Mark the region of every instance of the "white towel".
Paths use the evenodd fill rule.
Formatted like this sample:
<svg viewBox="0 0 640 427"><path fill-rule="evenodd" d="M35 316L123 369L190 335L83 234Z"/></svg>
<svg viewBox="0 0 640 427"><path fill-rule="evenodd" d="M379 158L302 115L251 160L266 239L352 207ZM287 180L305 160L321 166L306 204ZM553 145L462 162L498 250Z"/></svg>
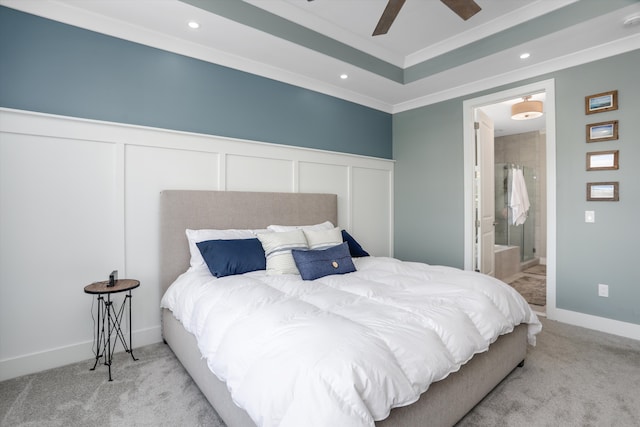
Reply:
<svg viewBox="0 0 640 427"><path fill-rule="evenodd" d="M512 210L512 221L514 225L521 225L526 221L528 212L530 205L528 194L522 170L518 169L513 169L512 178L512 188L510 200L510 206Z"/></svg>

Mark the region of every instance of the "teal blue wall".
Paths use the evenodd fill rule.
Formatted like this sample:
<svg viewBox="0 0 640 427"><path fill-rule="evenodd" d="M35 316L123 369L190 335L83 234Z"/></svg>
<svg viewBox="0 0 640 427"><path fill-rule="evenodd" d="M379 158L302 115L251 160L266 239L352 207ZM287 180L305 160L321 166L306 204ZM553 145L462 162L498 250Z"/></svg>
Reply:
<svg viewBox="0 0 640 427"><path fill-rule="evenodd" d="M555 79L556 96L557 226L557 308L633 323L640 324L640 271L637 266L640 229L636 220L640 211L640 86L637 81L640 70L640 50L469 95L464 100L542 80ZM393 126L395 169L395 254L398 258L462 267L464 254L463 229L463 97L394 115ZM584 113L584 96L615 89L619 90L619 110L586 116ZM620 168L616 171L585 171L586 152L613 149L620 150ZM590 123L619 119L620 140L594 143L585 143L585 126ZM620 181L620 202L586 202L586 182ZM610 298L597 297L597 283L609 284ZM590 225L584 222L584 210L595 210L596 222Z"/></svg>
<svg viewBox="0 0 640 427"><path fill-rule="evenodd" d="M391 129L392 115L312 91L209 63L48 20L0 6L0 106L10 108L238 138L387 158L392 156Z"/></svg>

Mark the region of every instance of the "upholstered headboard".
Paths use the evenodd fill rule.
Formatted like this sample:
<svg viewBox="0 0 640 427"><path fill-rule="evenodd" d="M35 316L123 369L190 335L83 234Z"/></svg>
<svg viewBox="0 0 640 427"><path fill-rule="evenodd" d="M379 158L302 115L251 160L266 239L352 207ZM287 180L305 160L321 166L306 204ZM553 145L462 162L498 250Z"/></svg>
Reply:
<svg viewBox="0 0 640 427"><path fill-rule="evenodd" d="M255 192L177 190L166 190L161 192L160 201L160 283L163 294L171 283L189 267L189 250L185 232L186 228L195 229L254 229L265 228L270 224L293 225L304 225L330 221L337 226L337 196L333 194Z"/></svg>

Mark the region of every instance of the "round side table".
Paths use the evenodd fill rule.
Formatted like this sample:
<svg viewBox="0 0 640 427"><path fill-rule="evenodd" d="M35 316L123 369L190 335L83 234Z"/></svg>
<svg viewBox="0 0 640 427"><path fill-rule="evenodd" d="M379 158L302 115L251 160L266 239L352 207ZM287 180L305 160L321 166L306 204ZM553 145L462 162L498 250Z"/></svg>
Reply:
<svg viewBox="0 0 640 427"><path fill-rule="evenodd" d="M84 292L93 295L97 295L98 307L98 317L96 325L96 330L95 349L96 357L94 365L90 370L95 370L100 358L104 356L104 364L108 366L109 377L109 381L112 381L111 370L112 356L119 338L123 346L125 351L130 354L134 361L137 360L133 354L132 343L131 314L131 291L140 286L140 281L131 279L121 279L115 281L114 286L109 286L109 281L96 282L84 287ZM121 328L122 321L126 306L128 306L128 321L129 333L128 342ZM111 299L111 295L122 292L126 292L123 302L117 310ZM112 334L116 336L115 340L112 348L111 341Z"/></svg>

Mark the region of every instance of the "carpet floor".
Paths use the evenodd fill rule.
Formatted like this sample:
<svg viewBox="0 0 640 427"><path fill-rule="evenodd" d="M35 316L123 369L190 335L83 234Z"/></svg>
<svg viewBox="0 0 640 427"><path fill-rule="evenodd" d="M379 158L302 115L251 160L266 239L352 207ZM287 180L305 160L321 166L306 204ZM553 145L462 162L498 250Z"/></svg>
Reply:
<svg viewBox="0 0 640 427"><path fill-rule="evenodd" d="M94 359L12 379L0 383L0 427L37 427L144 426L201 426L224 427L223 423L178 361L169 347L162 342L133 350L138 361L133 361L129 354L122 352L114 354L112 365L112 382L108 381L107 366L99 364L94 372L89 370L93 365Z"/></svg>
<svg viewBox="0 0 640 427"><path fill-rule="evenodd" d="M457 427L503 426L507 427L568 426L639 426L640 420L640 342L548 320L542 319L544 329L538 336L538 346L530 348L524 367L516 369L459 423ZM88 371L94 361L82 362L0 382L0 425L13 427L54 426L202 426L225 427L166 344L158 343L134 350L138 361L133 361L127 353L116 353L113 366L113 382L108 381L107 368L100 364L95 371Z"/></svg>

